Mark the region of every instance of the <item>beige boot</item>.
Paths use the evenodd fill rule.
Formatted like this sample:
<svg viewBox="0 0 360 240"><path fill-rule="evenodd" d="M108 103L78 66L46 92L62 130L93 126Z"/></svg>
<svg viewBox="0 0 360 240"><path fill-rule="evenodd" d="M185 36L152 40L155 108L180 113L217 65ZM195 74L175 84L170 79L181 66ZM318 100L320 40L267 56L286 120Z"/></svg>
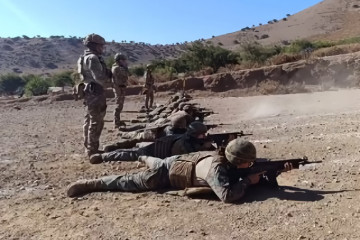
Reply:
<svg viewBox="0 0 360 240"><path fill-rule="evenodd" d="M69 185L67 191L67 196L70 197L74 197L85 194L98 191L102 191L106 190L106 187L102 180L98 179L93 179L95 180L80 180L76 182Z"/></svg>

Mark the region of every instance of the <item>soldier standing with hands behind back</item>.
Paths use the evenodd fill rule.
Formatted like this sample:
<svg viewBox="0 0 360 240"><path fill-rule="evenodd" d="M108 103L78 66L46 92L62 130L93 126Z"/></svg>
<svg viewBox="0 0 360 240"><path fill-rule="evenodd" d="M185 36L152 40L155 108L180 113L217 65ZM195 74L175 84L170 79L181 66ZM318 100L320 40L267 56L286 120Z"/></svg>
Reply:
<svg viewBox="0 0 360 240"><path fill-rule="evenodd" d="M106 112L106 107L107 109L104 87L111 77L111 71L107 68L103 58L101 55L104 51L105 39L97 34L91 34L86 36L83 42L87 48L82 56L81 55L78 61L78 71L85 85L84 92L84 103L86 107L86 111L83 128L84 140L84 145L88 156L99 152L99 140L104 124L104 119Z"/></svg>
<svg viewBox="0 0 360 240"><path fill-rule="evenodd" d="M120 115L121 112L123 108L125 97L125 88L127 87L128 77L128 72L127 59L125 55L121 53L117 53L114 57L115 62L112 67L112 80L115 97L116 105L114 112L114 120L115 128L119 128L121 126Z"/></svg>
<svg viewBox="0 0 360 240"><path fill-rule="evenodd" d="M151 65L149 64L148 63L147 68L145 74L145 89L146 93L145 102L145 108L148 110L153 107L154 93L154 79L152 74ZM149 100L150 102L150 107L149 104Z"/></svg>

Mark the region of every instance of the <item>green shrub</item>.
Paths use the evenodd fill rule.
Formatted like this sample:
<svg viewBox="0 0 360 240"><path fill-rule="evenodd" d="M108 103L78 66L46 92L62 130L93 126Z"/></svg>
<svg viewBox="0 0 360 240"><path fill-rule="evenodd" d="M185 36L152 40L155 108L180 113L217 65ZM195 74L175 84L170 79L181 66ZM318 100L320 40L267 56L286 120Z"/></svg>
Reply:
<svg viewBox="0 0 360 240"><path fill-rule="evenodd" d="M269 47L265 47L256 42L251 42L253 43L247 43L242 45L240 52L241 59L246 62L255 63L263 63L270 58L280 53L282 49L281 47L275 46Z"/></svg>
<svg viewBox="0 0 360 240"><path fill-rule="evenodd" d="M105 63L107 67L111 69L113 64L115 63L114 56L115 55L111 55L105 59Z"/></svg>
<svg viewBox="0 0 360 240"><path fill-rule="evenodd" d="M315 48L313 43L309 41L305 40L297 40L293 42L290 45L285 47L283 51L286 53L290 53L297 54L304 50L308 48L312 48L313 49Z"/></svg>
<svg viewBox="0 0 360 240"><path fill-rule="evenodd" d="M340 45L349 44L356 43L360 43L360 37L355 37L351 38L340 40L336 42L336 45Z"/></svg>
<svg viewBox="0 0 360 240"><path fill-rule="evenodd" d="M48 89L51 85L49 79L46 79L39 76L34 76L30 78L30 80L26 83L25 88L25 94L28 96L37 96L47 94Z"/></svg>
<svg viewBox="0 0 360 240"><path fill-rule="evenodd" d="M66 72L59 73L53 76L52 78L52 82L54 86L58 87L73 86L74 84L74 79L72 77L72 71L64 71Z"/></svg>
<svg viewBox="0 0 360 240"><path fill-rule="evenodd" d="M326 41L315 41L317 42L313 42L313 45L315 49L325 48L334 46L335 44L334 42Z"/></svg>
<svg viewBox="0 0 360 240"><path fill-rule="evenodd" d="M129 73L130 71L131 75L134 75L138 77L142 77L144 75L145 71L145 67L142 65L138 66L135 66L129 69Z"/></svg>
<svg viewBox="0 0 360 240"><path fill-rule="evenodd" d="M187 65L187 68L192 71L197 71L205 67L212 67L216 72L219 67L223 67L227 64L233 64L238 63L239 58L238 54L226 49L222 48L219 46L215 46L211 44L210 45L206 45L200 42L194 42L189 48L188 46L188 51L183 55L182 55L180 60ZM180 71L177 69L178 72L182 72Z"/></svg>
<svg viewBox="0 0 360 240"><path fill-rule="evenodd" d="M156 60L151 62L155 70L159 73L164 73L172 78L175 73L180 73L192 71L198 71L206 67L210 67L216 71L221 67L223 67L228 64L237 64L239 59L239 54L212 44L206 44L200 41L197 41L187 47L187 51L178 58L173 60Z"/></svg>
<svg viewBox="0 0 360 240"><path fill-rule="evenodd" d="M21 77L17 75L13 74L8 74L0 76L0 94L15 94L16 91L20 88L24 87L25 84L25 80Z"/></svg>

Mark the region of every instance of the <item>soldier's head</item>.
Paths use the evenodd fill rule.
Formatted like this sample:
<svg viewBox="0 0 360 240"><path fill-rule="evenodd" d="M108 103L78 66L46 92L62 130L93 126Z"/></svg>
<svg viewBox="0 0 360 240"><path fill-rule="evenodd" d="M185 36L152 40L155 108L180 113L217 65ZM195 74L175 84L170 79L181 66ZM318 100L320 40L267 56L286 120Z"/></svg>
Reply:
<svg viewBox="0 0 360 240"><path fill-rule="evenodd" d="M194 109L192 105L186 104L183 106L182 106L181 110L184 111L188 114L192 116L193 116Z"/></svg>
<svg viewBox="0 0 360 240"><path fill-rule="evenodd" d="M228 161L239 168L246 168L251 166L252 164L256 159L256 149L254 145L251 142L238 138L233 140L228 143L225 149L225 156Z"/></svg>
<svg viewBox="0 0 360 240"><path fill-rule="evenodd" d="M86 36L83 41L83 44L92 51L93 51L98 54L102 54L104 51L104 46L106 43L104 38L97 34L95 34L93 33Z"/></svg>
<svg viewBox="0 0 360 240"><path fill-rule="evenodd" d="M187 123L185 117L183 116L177 115L179 116L176 116L172 118L171 119L171 125L173 129L185 129L185 131L187 127Z"/></svg>
<svg viewBox="0 0 360 240"><path fill-rule="evenodd" d="M126 54L125 56L123 53L116 53L114 57L114 60L117 61L123 60L127 60Z"/></svg>
<svg viewBox="0 0 360 240"><path fill-rule="evenodd" d="M195 139L205 139L206 135L208 129L207 128L203 123L198 121L194 121L188 126L186 134L191 137Z"/></svg>
<svg viewBox="0 0 360 240"><path fill-rule="evenodd" d="M152 69L152 65L151 64L147 64L146 67L147 71L151 71Z"/></svg>
<svg viewBox="0 0 360 240"><path fill-rule="evenodd" d="M115 62L116 62L122 65L127 65L126 61L127 59L126 55L125 55L122 53L116 53L114 57Z"/></svg>

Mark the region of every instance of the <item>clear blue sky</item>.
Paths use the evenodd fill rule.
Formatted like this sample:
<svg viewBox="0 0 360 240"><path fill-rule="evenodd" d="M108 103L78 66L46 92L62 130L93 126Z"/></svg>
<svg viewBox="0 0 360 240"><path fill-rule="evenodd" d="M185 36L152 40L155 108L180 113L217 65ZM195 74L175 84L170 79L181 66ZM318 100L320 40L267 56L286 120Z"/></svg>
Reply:
<svg viewBox="0 0 360 240"><path fill-rule="evenodd" d="M90 33L97 33L101 35L108 41L114 40L120 42L121 40L161 44L189 41L215 36L237 31L244 27L266 23L270 20L283 18L287 14L294 14L322 1L319 0L195 0L109 0L0 0L0 37L13 37L25 35L32 37L38 35L45 37L52 35L76 36L83 37Z"/></svg>

